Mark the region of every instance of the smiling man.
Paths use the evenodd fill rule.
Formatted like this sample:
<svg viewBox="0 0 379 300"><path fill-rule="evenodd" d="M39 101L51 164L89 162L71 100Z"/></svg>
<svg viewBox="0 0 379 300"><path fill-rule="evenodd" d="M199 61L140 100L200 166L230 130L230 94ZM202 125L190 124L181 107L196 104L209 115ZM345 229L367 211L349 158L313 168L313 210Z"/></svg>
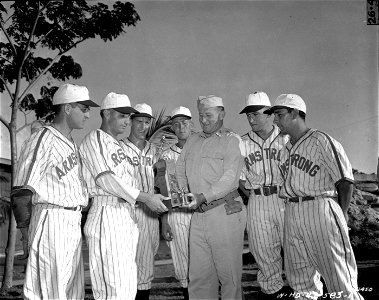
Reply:
<svg viewBox="0 0 379 300"><path fill-rule="evenodd" d="M135 104L135 112L131 117L131 128L129 137L121 140L123 148L132 162L134 175L134 186L139 189L149 194L154 194L154 174L153 167L159 158L159 153L158 148L147 140L147 134L150 127L153 116L151 107L145 103ZM143 204L139 204L136 208L136 217L140 234L138 242L136 259L138 267L138 288L136 296L137 300L149 299L150 292L152 281L154 277L154 258L158 250L159 244L159 222L158 215L147 206Z"/></svg>
<svg viewBox="0 0 379 300"><path fill-rule="evenodd" d="M137 282L137 266L135 261L138 237L138 231L134 207L136 201L143 202L151 211L164 212L168 210L162 202L166 197L146 193L134 187L134 168L133 163L122 148L122 143L117 139L118 135L124 133L130 121L130 114L136 112L131 106L128 96L111 92L103 100L100 113L102 120L101 128L89 133L84 139L80 148L85 166L84 171L84 176L88 184L89 193L93 200L84 229L89 248L90 272L94 299L132 299L136 296Z"/></svg>
<svg viewBox="0 0 379 300"><path fill-rule="evenodd" d="M273 106L264 113L275 115L274 122L280 128L281 132L289 135L290 139L282 151L280 166L284 181L279 195L286 200L284 223L284 256L286 276L291 287L300 295L297 299L316 299L323 294L323 288L320 276L324 279L329 293L335 293L337 297L357 300L363 298L357 291L357 268L348 233L347 220L347 211L352 195L354 179L350 162L341 144L326 133L308 127L306 123L306 105L302 98L295 94L282 94L276 100Z"/></svg>
<svg viewBox="0 0 379 300"><path fill-rule="evenodd" d="M81 248L82 240L80 223L81 219L81 209L88 204L88 196L86 186L82 176L81 160L78 148L71 135L72 130L84 128L85 123L89 116L90 106L95 107L99 105L90 100L87 87L70 84L64 84L56 92L53 97L53 103L56 114L53 122L48 126L44 126L31 135L22 147L17 166L15 182L11 195L15 217L19 228L29 228L29 257L25 276L24 293L25 299L84 299L84 272ZM29 225L30 216L29 211L32 205L31 221Z"/></svg>
<svg viewBox="0 0 379 300"><path fill-rule="evenodd" d="M176 171L179 187L191 192L192 201L189 205L190 209L194 210L190 227L189 256L189 299L218 299L219 282L221 285L221 299L241 299L242 295L241 283L242 269L243 236L246 223L246 211L237 190L243 161L239 146L241 139L238 135L223 126L225 111L222 99L213 95L199 97L197 104L200 124L203 131L190 136L185 144L177 161Z"/></svg>
<svg viewBox="0 0 379 300"><path fill-rule="evenodd" d="M241 149L245 162L240 181L241 188L248 191L247 195L249 199L247 207L247 229L249 241L249 247L259 267L257 279L263 293L274 300L284 284L282 277L282 261L281 250L283 245L284 219L284 212L285 206L284 199L279 198L279 188L283 181L279 169L280 152L288 140L288 136L281 134L277 126L273 125L271 117L263 112L272 106L266 93L261 91L250 94L247 98L245 107L239 114L245 113L252 130L243 136Z"/></svg>

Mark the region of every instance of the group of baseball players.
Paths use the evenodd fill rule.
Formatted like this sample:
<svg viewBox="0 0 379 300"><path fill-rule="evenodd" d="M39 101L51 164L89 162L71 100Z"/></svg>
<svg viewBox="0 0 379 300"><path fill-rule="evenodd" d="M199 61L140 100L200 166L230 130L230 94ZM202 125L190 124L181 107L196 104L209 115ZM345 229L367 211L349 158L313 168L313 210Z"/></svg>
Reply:
<svg viewBox="0 0 379 300"><path fill-rule="evenodd" d="M23 145L18 159L16 179L11 195L12 205L18 228L28 231L29 253L24 286L24 298L29 299L83 299L85 294L81 223L82 210L91 204L83 231L89 248L89 263L93 297L97 299L149 299L154 272L154 258L159 247L160 218L162 235L171 250L175 275L181 286L184 299L243 299L242 278L242 259L245 228L248 234L249 248L258 264L259 299L291 298L302 299L316 299L324 294L322 278L330 295L352 299L364 299L357 291L357 267L348 234L347 212L353 189L353 177L351 165L340 143L324 132L306 126L306 105L300 96L293 94L281 94L272 105L266 93L260 91L248 95L241 114L245 114L252 130L241 137L224 126L225 110L222 98L212 95L198 97L197 104L201 132L194 132L190 109L182 106L175 108L170 116L171 129L175 133L177 143L163 148L148 141L147 134L154 118L152 109L146 102L132 106L127 94L108 93L100 105L101 126L87 135L78 148L71 135L73 129L83 129L91 108L100 106L91 101L87 87L67 83L62 85L53 96L54 121L36 130ZM164 170L170 160L175 163L175 176L180 189L190 201L180 206L164 205L170 202L170 197L164 196L157 182L157 166ZM120 140L129 125L130 135ZM241 193L248 198L247 206L242 202ZM283 270L289 286L284 286Z"/></svg>

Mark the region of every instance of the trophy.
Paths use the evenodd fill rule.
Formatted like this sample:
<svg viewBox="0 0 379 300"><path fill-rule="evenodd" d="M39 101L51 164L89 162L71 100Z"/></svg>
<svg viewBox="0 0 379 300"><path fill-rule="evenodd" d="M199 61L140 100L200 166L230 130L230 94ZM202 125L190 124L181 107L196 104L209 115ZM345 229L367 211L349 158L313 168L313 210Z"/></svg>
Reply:
<svg viewBox="0 0 379 300"><path fill-rule="evenodd" d="M175 160L171 159L166 160L162 160L158 161L157 166L157 174L156 183L160 190L160 192L163 196L170 197L170 200L164 201L165 205L169 208L179 207L183 205L187 205L189 202L185 192L184 188L180 189L175 174Z"/></svg>

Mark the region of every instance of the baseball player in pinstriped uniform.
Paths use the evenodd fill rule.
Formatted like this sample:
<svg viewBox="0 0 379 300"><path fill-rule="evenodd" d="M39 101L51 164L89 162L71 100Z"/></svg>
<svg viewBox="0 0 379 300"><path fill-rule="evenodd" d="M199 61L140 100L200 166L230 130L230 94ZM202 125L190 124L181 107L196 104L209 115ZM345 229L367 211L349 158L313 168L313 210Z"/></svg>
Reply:
<svg viewBox="0 0 379 300"><path fill-rule="evenodd" d="M130 106L129 98L125 95L111 92L107 95L102 102L100 114L102 118L102 123L100 129L90 132L84 139L80 147L85 167L83 171L84 176L88 183L89 193L93 199L93 203L89 211L84 230L89 248L90 272L94 299L134 299L136 293L137 279L137 268L135 260L138 237L138 230L135 218L134 205L136 201L144 202L151 210L161 212L168 211L162 202L166 198L160 195L151 195L140 191L133 187L134 171L131 160L123 150L121 144L117 139L118 135L124 133L129 122L130 114L136 111Z"/></svg>
<svg viewBox="0 0 379 300"><path fill-rule="evenodd" d="M152 109L148 104L138 104L134 107L137 112L131 116L131 128L129 137L121 140L124 151L131 160L134 167L134 186L143 191L150 194L154 194L154 178L153 165L157 162L159 153L158 148L145 139L151 124L152 114ZM158 250L159 244L159 224L158 215L143 204L139 204L136 208L136 217L140 234L137 247L137 256L136 258L138 270L138 281L136 299L149 299L151 284L154 277L154 258Z"/></svg>
<svg viewBox="0 0 379 300"><path fill-rule="evenodd" d="M279 195L286 198L284 244L285 270L290 285L296 292L301 293L299 299L315 299L323 293L322 284L320 280L320 274L324 279L329 293L335 293L335 298L364 299L357 291L357 267L348 234L347 220L347 210L351 199L353 186L353 177L351 165L341 144L327 134L318 130L308 128L305 122L306 105L300 96L293 94L282 94L277 98L273 107L264 113L275 113L274 121L283 133L289 134L290 139L282 153L280 169L284 177L284 184Z"/></svg>
<svg viewBox="0 0 379 300"><path fill-rule="evenodd" d="M12 204L17 222L19 227L28 227L30 216L27 211L22 211L32 200L32 212L29 230L29 255L24 286L24 295L26 299L84 299L84 273L81 247L82 243L81 230L81 208L86 206L88 202L87 188L82 177L81 160L78 149L71 135L72 129L82 129L86 120L89 116L89 106L99 106L90 100L87 87L68 84L64 84L56 92L53 97L53 103L56 116L51 126L44 126L36 132L24 143L17 166L15 185L12 191Z"/></svg>
<svg viewBox="0 0 379 300"><path fill-rule="evenodd" d="M190 222L192 215L191 209L178 207L179 208L173 208L169 213L162 216L162 234L168 245L171 251L173 263L175 271L175 277L179 281L183 291L184 299L188 299L188 268L189 234ZM177 160L188 137L190 136L192 128L192 118L190 110L188 108L180 106L172 111L171 117L173 130L178 139L178 143L173 145L162 153L161 158L165 160Z"/></svg>
<svg viewBox="0 0 379 300"><path fill-rule="evenodd" d="M262 291L267 294L273 294L277 292L283 287L281 250L283 245L284 212L285 206L284 199L279 198L279 187L283 181L279 169L279 160L281 150L288 140L288 136L280 134L278 127L274 126L270 117L263 112L271 106L268 96L263 92L255 92L247 97L246 106L239 114L245 113L252 130L242 137L241 151L245 161L245 165L242 171L240 185L250 191L249 201L247 207L247 227L250 250L257 262L259 268L257 278Z"/></svg>

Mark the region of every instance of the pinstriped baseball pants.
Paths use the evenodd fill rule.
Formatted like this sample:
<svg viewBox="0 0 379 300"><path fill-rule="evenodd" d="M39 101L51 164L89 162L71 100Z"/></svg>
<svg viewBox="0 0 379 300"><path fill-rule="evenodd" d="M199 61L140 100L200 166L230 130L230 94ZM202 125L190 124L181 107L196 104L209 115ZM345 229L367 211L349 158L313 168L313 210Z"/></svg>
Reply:
<svg viewBox="0 0 379 300"><path fill-rule="evenodd" d="M89 212L84 231L86 236L89 249L89 256L91 280L94 299L118 299L133 300L137 290L137 269L135 260L138 235L138 229L132 215L131 209L128 204L105 205L97 204L97 197L95 197L93 204Z"/></svg>
<svg viewBox="0 0 379 300"><path fill-rule="evenodd" d="M192 212L189 212L183 209L184 210L174 211L168 214L168 224L170 225L173 235L173 241L167 241L167 245L168 245L171 251L175 274L176 279L180 282L180 285L184 288L188 288L188 275L189 247L189 235L190 223L192 215Z"/></svg>
<svg viewBox="0 0 379 300"><path fill-rule="evenodd" d="M159 221L156 213L152 212L144 203L138 203L138 207L136 207L136 216L138 227L139 233L140 231L138 242L136 259L138 271L138 290L144 290L151 289L152 281L154 277L154 258L157 253L159 245Z"/></svg>
<svg viewBox="0 0 379 300"><path fill-rule="evenodd" d="M341 293L339 297L356 300L364 298L357 291L357 268L355 259L348 235L348 227L342 211L339 205L331 198L324 198L298 203L287 202L285 212L285 224L284 243L285 265L286 275L290 285L296 292L300 293L299 299L317 299L317 297L322 295L322 284L320 281L320 274L324 279L329 293Z"/></svg>
<svg viewBox="0 0 379 300"><path fill-rule="evenodd" d="M82 245L81 226L81 212L61 209L47 209L40 205L33 206L32 215L29 231L29 255L25 277L24 290L25 299L35 300L40 299L84 299L84 271L82 255Z"/></svg>
<svg viewBox="0 0 379 300"><path fill-rule="evenodd" d="M285 207L284 200L279 198L277 194L266 196L254 195L253 191L249 198L247 209L247 229L249 241L249 248L255 259L259 268L257 276L258 283L263 291L268 294L274 293L280 290L284 284L282 277L283 265L283 260L281 256L281 251L283 243L284 225L284 213Z"/></svg>

